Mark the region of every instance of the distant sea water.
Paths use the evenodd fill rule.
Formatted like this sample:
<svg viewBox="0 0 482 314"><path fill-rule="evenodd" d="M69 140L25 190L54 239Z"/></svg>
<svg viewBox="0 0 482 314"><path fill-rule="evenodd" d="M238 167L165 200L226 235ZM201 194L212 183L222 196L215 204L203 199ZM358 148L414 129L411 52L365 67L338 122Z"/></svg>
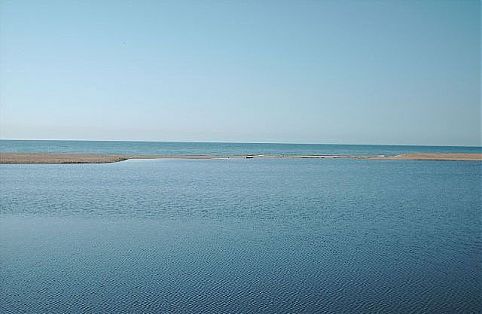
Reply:
<svg viewBox="0 0 482 314"><path fill-rule="evenodd" d="M23 153L38 152L61 153L83 153L106 154L147 155L151 154L168 155L197 155L232 156L252 154L273 155L277 156L290 155L346 155L353 156L396 155L404 153L426 152L431 153L451 152L468 153L482 153L482 147L444 146L413 146L391 145L347 145L325 144L287 144L265 143L225 143L203 142L145 142L123 141L84 141L44 140L40 141L24 140L0 140L0 152L14 152Z"/></svg>
<svg viewBox="0 0 482 314"><path fill-rule="evenodd" d="M334 159L259 159L176 160L130 160L112 164L0 165L0 313L421 313L480 313L482 309L482 163L475 161L433 161ZM1 141L1 151L37 151L148 154L243 154L247 153L278 154L396 154L408 151L462 151L458 148L316 145L94 142L21 142Z"/></svg>

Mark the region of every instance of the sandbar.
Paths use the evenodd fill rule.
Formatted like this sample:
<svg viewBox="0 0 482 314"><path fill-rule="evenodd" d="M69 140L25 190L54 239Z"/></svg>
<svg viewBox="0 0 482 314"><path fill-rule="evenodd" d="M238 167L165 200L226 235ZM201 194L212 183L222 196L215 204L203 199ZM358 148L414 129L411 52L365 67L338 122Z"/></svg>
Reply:
<svg viewBox="0 0 482 314"><path fill-rule="evenodd" d="M482 161L482 153L411 153L407 154L402 154L394 156L372 157L368 159L387 160L437 160L444 161L442 160L451 161L449 160L456 161Z"/></svg>
<svg viewBox="0 0 482 314"><path fill-rule="evenodd" d="M368 156L364 157L360 156L340 155L249 155L227 156L199 155L118 155L96 154L66 153L0 153L0 164L82 164L111 163L123 161L131 159L197 159L206 160L211 159L250 158L317 158L321 159L330 158L343 158L377 160L448 160L471 161L482 161L482 153L418 153L402 154L394 156Z"/></svg>
<svg viewBox="0 0 482 314"><path fill-rule="evenodd" d="M102 163L111 163L129 159L125 156L115 155L82 154L77 154L45 153L0 153L0 164L61 164Z"/></svg>

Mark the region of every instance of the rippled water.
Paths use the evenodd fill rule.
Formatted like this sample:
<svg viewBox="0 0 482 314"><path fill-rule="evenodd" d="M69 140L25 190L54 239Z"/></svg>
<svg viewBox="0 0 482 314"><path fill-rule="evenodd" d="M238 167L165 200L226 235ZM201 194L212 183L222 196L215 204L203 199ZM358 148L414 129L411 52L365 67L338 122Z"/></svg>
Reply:
<svg viewBox="0 0 482 314"><path fill-rule="evenodd" d="M194 155L198 154L207 155L226 156L255 154L278 155L314 155L319 154L360 156L373 155L395 155L405 153L423 152L432 153L482 153L482 147L442 146L417 146L385 145L346 145L324 144L287 144L265 143L235 143L195 142L144 142L122 141L76 141L54 140L0 140L0 152L20 152L81 153L144 155L154 154L169 155Z"/></svg>
<svg viewBox="0 0 482 314"><path fill-rule="evenodd" d="M0 165L0 312L193 312L266 312L270 313L327 312L479 312L481 308L481 220L482 162L334 160L241 159L237 160L135 160L112 164L84 165Z"/></svg>

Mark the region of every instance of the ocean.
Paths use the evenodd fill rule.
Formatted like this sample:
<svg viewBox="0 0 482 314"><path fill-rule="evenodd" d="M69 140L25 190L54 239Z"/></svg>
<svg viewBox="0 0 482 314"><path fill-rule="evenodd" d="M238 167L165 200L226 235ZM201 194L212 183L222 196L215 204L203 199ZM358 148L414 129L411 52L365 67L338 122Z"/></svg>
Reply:
<svg viewBox="0 0 482 314"><path fill-rule="evenodd" d="M40 141L32 140L0 140L0 152L30 153L35 152L62 153L122 154L129 155L208 155L226 157L252 154L257 155L261 154L279 156L288 155L343 155L356 156L395 155L406 153L482 153L482 147L446 146L420 146L398 145L347 145L325 144L287 144L265 143L227 143L205 142L149 142L115 141L85 141L45 140Z"/></svg>
<svg viewBox="0 0 482 314"><path fill-rule="evenodd" d="M264 159L164 160L130 160L112 164L0 165L0 313L11 313L365 313L369 312L392 313L474 313L482 310L482 224L481 219L482 163L475 161L430 161L331 159ZM397 154L403 152L470 152L481 148L448 148L442 147L248 144L113 142L0 141L1 151L122 153L129 154L214 154L219 155L258 154Z"/></svg>

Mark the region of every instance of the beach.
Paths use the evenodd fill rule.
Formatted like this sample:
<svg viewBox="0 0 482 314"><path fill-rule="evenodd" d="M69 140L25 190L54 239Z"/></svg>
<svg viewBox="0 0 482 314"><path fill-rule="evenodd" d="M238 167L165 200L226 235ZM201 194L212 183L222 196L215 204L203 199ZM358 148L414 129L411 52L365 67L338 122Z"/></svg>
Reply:
<svg viewBox="0 0 482 314"><path fill-rule="evenodd" d="M111 163L127 160L126 156L112 155L84 154L67 154L53 153L55 154L47 153L0 153L0 164L65 164L88 163Z"/></svg>
<svg viewBox="0 0 482 314"><path fill-rule="evenodd" d="M409 154L402 154L394 156L375 157L370 159L385 160L438 160L442 161L446 160L447 161L451 160L456 161L482 161L482 154L478 153L411 153Z"/></svg>
<svg viewBox="0 0 482 314"><path fill-rule="evenodd" d="M415 160L478 161L482 161L482 154L478 153L417 153L403 154L392 156L369 156L331 155L240 155L224 157L208 155L191 155L187 154L183 155L119 155L97 154L67 153L0 153L0 164L84 164L111 163L123 161L131 159L203 159L250 158L304 158L323 159L342 158L378 160Z"/></svg>

